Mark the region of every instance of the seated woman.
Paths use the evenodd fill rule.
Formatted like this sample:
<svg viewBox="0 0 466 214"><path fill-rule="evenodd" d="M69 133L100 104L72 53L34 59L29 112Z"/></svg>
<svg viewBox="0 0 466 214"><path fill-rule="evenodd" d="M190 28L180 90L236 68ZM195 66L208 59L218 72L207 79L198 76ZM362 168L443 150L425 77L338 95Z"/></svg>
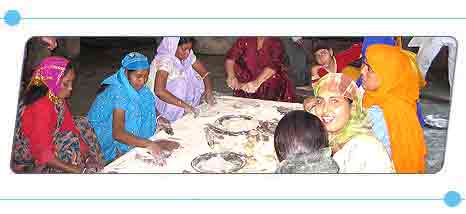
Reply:
<svg viewBox="0 0 466 214"><path fill-rule="evenodd" d="M338 166L335 161L331 158L331 152L328 152L328 140L325 128L320 119L313 115L304 111L299 110L290 112L280 120L274 134L274 144L277 157L280 162L280 164L276 172L279 173L338 173Z"/></svg>
<svg viewBox="0 0 466 214"><path fill-rule="evenodd" d="M387 151L382 143L372 134L370 121L369 121L365 112L362 108L362 98L358 90L356 85L352 79L342 74L334 73L329 73L319 81L314 89L315 97L307 103L306 109L320 118L324 124L329 135L329 143L333 153L333 157L340 167L340 173L390 173L394 172L392 162Z"/></svg>
<svg viewBox="0 0 466 214"><path fill-rule="evenodd" d="M155 98L151 91L144 85L147 80L149 72L149 66L147 58L139 53L133 52L126 55L121 62L121 68L113 75L109 77L102 82L102 90L97 96L88 113L89 120L96 133L104 155L105 160L108 162L112 161L121 155L127 152L134 147L145 147L151 150L154 155L160 154L161 149L171 150L180 146L172 142L158 144L148 139L155 134L157 123L161 123L165 119L161 117L156 118L155 103Z"/></svg>
<svg viewBox="0 0 466 214"><path fill-rule="evenodd" d="M285 55L284 49L280 39L273 37L240 37L226 55L225 68L227 75L227 83L230 88L234 90L234 96L257 99L270 100L288 102L293 102L295 98L294 86L288 77L287 71L284 63Z"/></svg>
<svg viewBox="0 0 466 214"><path fill-rule="evenodd" d="M196 113L195 109L200 103L203 96L207 103L211 105L215 103L214 97L212 91L212 86L208 77L209 73L200 61L196 57L192 49L194 41L193 37L164 37L161 43L157 49L157 53L151 64L150 69L149 80L146 85L156 93L156 108L158 113L170 121L173 122L180 118L186 113Z"/></svg>
<svg viewBox="0 0 466 214"><path fill-rule="evenodd" d="M416 108L416 102L419 98L419 83L417 74L413 71L409 57L402 52L399 47L378 44L367 47L366 57L367 61L363 64L362 71L362 84L365 89L363 105L367 108L376 105L382 109L387 123L391 145L392 157L397 173L423 173L425 169L425 162L426 148L423 131L417 117Z"/></svg>
<svg viewBox="0 0 466 214"><path fill-rule="evenodd" d="M418 65L416 61L416 56L413 52L403 49L401 43L402 45L401 37L391 37L386 36L382 37L365 37L363 41L362 56L363 60L366 60L366 51L369 46L376 44L384 44L392 46L396 46L400 48L402 53L409 57L412 68L410 71L415 72L418 78L420 89L424 88L426 86L426 82ZM417 108L417 115L420 123L423 128L425 124L424 118L422 112L422 107L419 101L416 102ZM362 73L356 83L359 88L362 84ZM369 110L375 110L380 107L374 105L369 108ZM376 110L381 112L381 110Z"/></svg>
<svg viewBox="0 0 466 214"><path fill-rule="evenodd" d="M66 100L71 94L75 72L71 62L63 57L54 56L43 59L39 66L34 70L32 78L27 88L20 104L17 128L15 133L12 163L12 169L16 172L27 172L50 173L64 172L69 173L78 173L95 172L103 168L104 164L99 145L94 132L86 119L82 117L73 119Z"/></svg>

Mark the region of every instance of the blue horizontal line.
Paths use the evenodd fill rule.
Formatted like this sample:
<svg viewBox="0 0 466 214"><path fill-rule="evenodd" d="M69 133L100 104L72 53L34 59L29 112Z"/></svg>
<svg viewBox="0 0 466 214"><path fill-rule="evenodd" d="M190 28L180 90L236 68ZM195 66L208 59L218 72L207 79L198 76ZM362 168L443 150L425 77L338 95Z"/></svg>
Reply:
<svg viewBox="0 0 466 214"><path fill-rule="evenodd" d="M333 198L335 199L327 198L1 198L0 201L439 201L444 200L441 198Z"/></svg>
<svg viewBox="0 0 466 214"><path fill-rule="evenodd" d="M466 17L24 17L21 19L28 20L466 20Z"/></svg>

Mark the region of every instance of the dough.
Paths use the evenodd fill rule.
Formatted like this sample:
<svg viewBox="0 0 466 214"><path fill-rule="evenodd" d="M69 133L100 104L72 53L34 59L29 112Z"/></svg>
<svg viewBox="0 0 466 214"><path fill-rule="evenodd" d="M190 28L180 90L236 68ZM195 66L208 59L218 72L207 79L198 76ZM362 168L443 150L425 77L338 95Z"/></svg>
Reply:
<svg viewBox="0 0 466 214"><path fill-rule="evenodd" d="M223 122L222 121L222 125L226 131L235 132L248 131L257 128L259 124L258 121L254 120L248 120L241 118L232 118Z"/></svg>

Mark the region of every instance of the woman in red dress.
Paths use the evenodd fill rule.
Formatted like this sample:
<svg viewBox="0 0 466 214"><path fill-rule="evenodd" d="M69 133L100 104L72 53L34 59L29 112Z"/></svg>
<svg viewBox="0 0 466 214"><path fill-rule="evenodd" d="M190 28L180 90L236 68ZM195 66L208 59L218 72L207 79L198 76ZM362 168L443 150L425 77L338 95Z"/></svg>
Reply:
<svg viewBox="0 0 466 214"><path fill-rule="evenodd" d="M284 49L280 39L273 37L240 37L228 52L226 57L225 68L227 75L227 83L230 88L234 90L234 96L257 99L270 100L288 102L293 102L295 98L294 87L288 77L287 70L284 63L285 55Z"/></svg>

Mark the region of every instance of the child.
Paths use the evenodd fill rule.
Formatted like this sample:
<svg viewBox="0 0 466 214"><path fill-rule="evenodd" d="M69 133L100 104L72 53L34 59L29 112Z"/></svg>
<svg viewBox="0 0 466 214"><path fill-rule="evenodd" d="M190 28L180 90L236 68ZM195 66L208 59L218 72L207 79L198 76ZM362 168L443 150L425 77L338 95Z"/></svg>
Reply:
<svg viewBox="0 0 466 214"><path fill-rule="evenodd" d="M290 112L281 119L275 131L274 140L274 144L277 157L281 163L279 168L277 170L278 173L335 173L339 171L335 161L330 156L332 151L327 147L329 146L327 134L325 127L322 123L319 118L305 111L298 110Z"/></svg>

